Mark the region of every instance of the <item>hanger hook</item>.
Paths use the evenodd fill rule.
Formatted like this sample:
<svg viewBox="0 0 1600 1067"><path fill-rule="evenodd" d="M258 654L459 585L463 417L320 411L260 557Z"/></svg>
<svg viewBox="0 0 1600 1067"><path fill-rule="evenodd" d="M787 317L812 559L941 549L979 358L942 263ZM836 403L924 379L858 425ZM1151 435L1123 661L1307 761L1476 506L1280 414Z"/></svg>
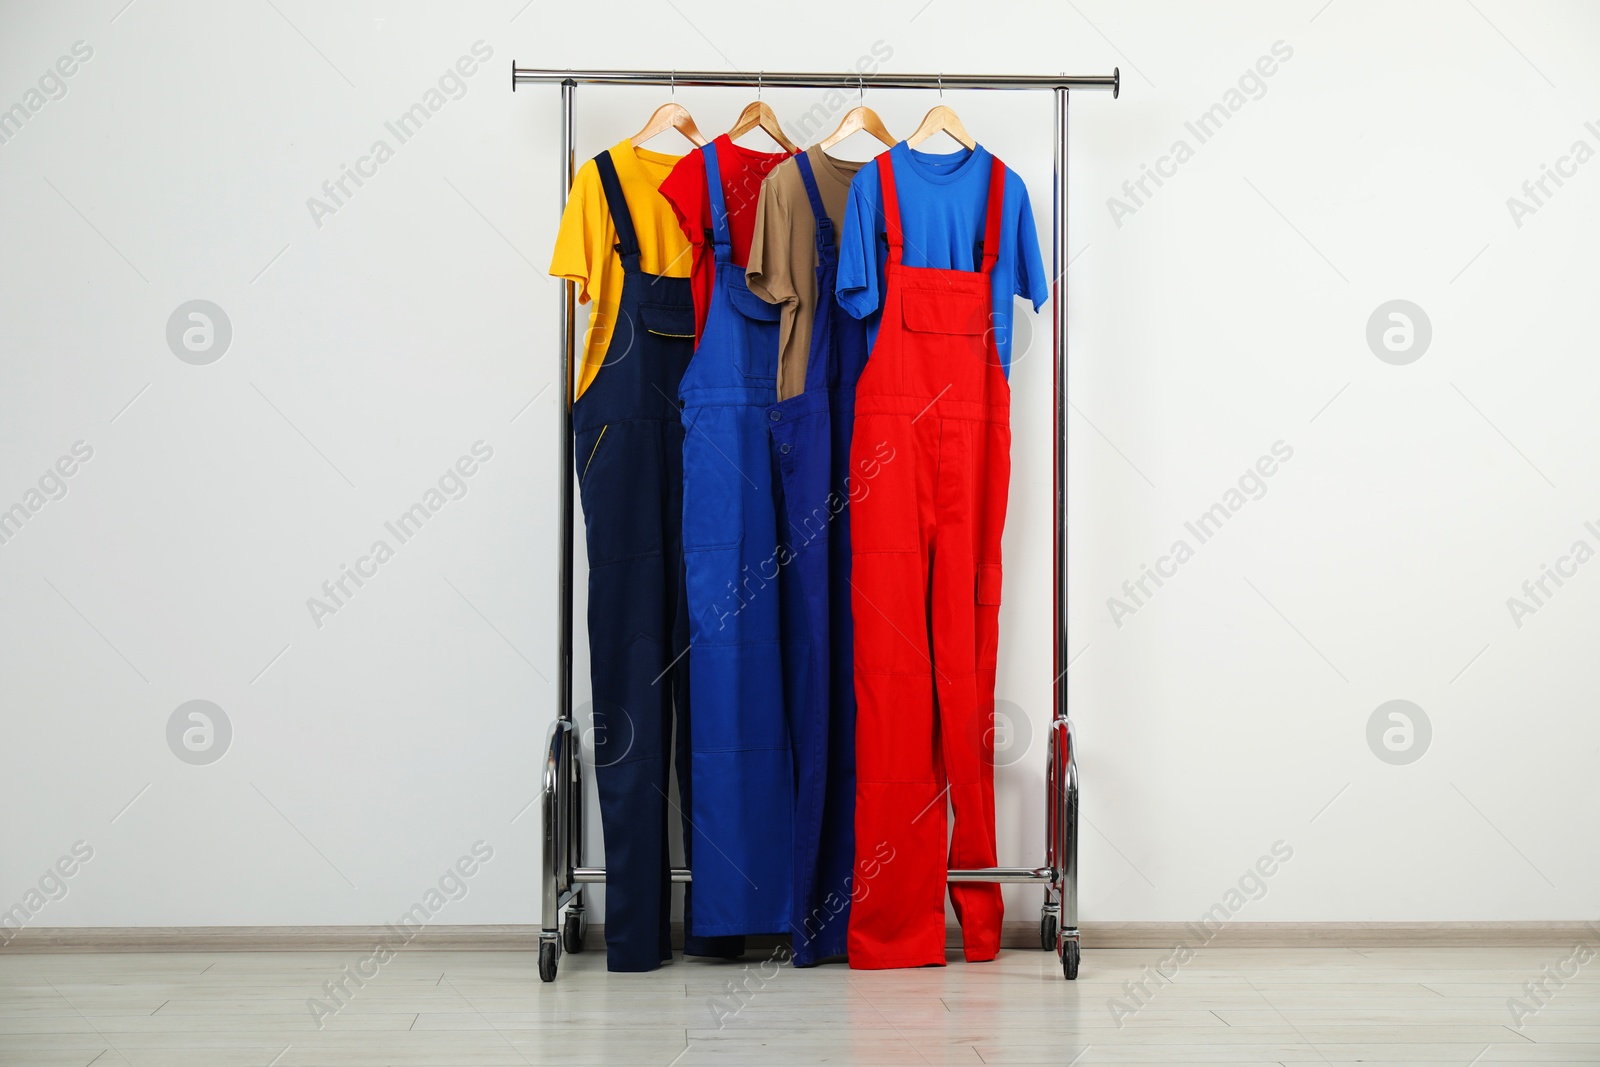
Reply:
<svg viewBox="0 0 1600 1067"><path fill-rule="evenodd" d="M758 74L758 101L760 101L762 97L762 92L764 75L764 71L760 71Z"/></svg>
<svg viewBox="0 0 1600 1067"><path fill-rule="evenodd" d="M864 104L864 75L860 72L858 72L858 102Z"/></svg>
<svg viewBox="0 0 1600 1067"><path fill-rule="evenodd" d="M938 89L939 95L941 99L943 98L942 79L942 71L938 76Z"/></svg>
<svg viewBox="0 0 1600 1067"><path fill-rule="evenodd" d="M676 74L675 69L671 72L670 90L670 94L675 100L675 76Z"/></svg>

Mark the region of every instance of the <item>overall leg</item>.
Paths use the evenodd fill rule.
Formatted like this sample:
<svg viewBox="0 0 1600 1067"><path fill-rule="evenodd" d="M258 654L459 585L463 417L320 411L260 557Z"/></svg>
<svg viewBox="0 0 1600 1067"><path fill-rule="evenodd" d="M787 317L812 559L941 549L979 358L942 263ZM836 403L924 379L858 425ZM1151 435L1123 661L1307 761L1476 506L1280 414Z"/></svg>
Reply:
<svg viewBox="0 0 1600 1067"><path fill-rule="evenodd" d="M685 555L690 614L694 804L691 812L697 894L693 930L706 936L791 931L793 783L787 724L783 712L775 506L766 412L746 404L685 406ZM696 358L703 358L716 324L715 315Z"/></svg>
<svg viewBox="0 0 1600 1067"><path fill-rule="evenodd" d="M855 847L856 744L856 697L854 685L854 652L848 520L848 510L837 519L830 539L829 610L823 639L829 641L828 708L826 778L814 882L817 905L828 913L827 926L813 937L812 947L816 959L845 954L852 894ZM845 488L835 489L842 497Z"/></svg>
<svg viewBox="0 0 1600 1067"><path fill-rule="evenodd" d="M835 333L836 382L830 399L831 459L830 488L839 511L830 531L828 571L828 616L823 622L824 639L829 642L829 706L827 775L816 881L818 895L831 916L829 928L815 938L814 947L819 957L846 954L855 847L856 735L856 698L854 680L854 628L851 610L851 564L850 461L856 383L865 362L867 343L864 323L836 311L831 317ZM821 291L832 292L832 275Z"/></svg>
<svg viewBox="0 0 1600 1067"><path fill-rule="evenodd" d="M690 629L682 547L682 500L683 428L681 423L663 424L663 435L667 440L671 535L678 550L667 557L669 574L664 577L673 591L671 627L674 665L660 684L670 687L675 720L676 765L679 789L677 819L682 835L686 868L694 870L694 835L689 813L693 811L693 778L691 753L692 715L690 673ZM703 937L693 933L696 887L692 882L684 885L684 953L688 955L733 959L744 952L743 937ZM663 937L670 936L664 926Z"/></svg>
<svg viewBox="0 0 1600 1067"><path fill-rule="evenodd" d="M833 916L818 896L817 861L822 838L828 762L829 665L827 565L833 515L828 506L828 412L804 393L769 408L776 467L781 479L779 536L787 553L779 574L782 631L783 683L794 769L793 894L793 960L796 966L809 966L818 958L817 939L827 934Z"/></svg>
<svg viewBox="0 0 1600 1067"><path fill-rule="evenodd" d="M955 819L947 863L953 868L976 868L996 865L996 851L992 752L993 660L987 674L987 701L979 661L979 614L998 611L979 604L983 592L977 556L978 501L973 497L980 472L974 466L982 424L959 419L945 420L940 463L937 548L933 563L933 644L941 722L942 749ZM948 889L962 928L965 957L969 962L992 959L998 951L1002 903L1000 887L995 883L952 883Z"/></svg>
<svg viewBox="0 0 1600 1067"><path fill-rule="evenodd" d="M667 470L656 422L644 420L615 423L578 435L576 451L590 560L588 623L591 654L593 706L593 749L607 864L606 942L608 970L649 971L670 955L663 942L669 916L666 840L667 735L672 703L667 688L653 683L671 660L670 603L675 594L663 580L662 487Z"/></svg>
<svg viewBox="0 0 1600 1067"><path fill-rule="evenodd" d="M909 416L858 413L852 447L852 612L855 630L855 683L857 696L856 855L848 944L852 968L904 967L944 963L943 869L947 832L946 807L935 765L934 694L927 624L927 546L923 531L932 456Z"/></svg>

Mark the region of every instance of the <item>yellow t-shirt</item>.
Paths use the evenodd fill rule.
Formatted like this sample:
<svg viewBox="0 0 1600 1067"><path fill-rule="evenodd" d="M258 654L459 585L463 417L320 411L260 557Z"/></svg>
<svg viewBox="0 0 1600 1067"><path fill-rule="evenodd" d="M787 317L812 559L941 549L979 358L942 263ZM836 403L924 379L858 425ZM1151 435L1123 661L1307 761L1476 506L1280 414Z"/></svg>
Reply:
<svg viewBox="0 0 1600 1067"><path fill-rule="evenodd" d="M617 235L595 162L588 160L577 172L561 221L549 273L576 283L579 302L592 303L574 395L580 396L600 370L620 300L624 274L620 257L615 249ZM692 268L692 251L669 202L659 192L659 186L681 157L635 148L626 139L609 149L640 245L640 269L649 274L688 278Z"/></svg>

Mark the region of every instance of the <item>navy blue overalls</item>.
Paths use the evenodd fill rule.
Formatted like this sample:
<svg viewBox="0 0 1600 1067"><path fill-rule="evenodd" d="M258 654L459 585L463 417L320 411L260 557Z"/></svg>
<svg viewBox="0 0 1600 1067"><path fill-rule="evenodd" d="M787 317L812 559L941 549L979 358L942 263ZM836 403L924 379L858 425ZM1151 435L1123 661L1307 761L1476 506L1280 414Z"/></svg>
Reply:
<svg viewBox="0 0 1600 1067"><path fill-rule="evenodd" d="M692 874L697 903L688 930L704 936L790 932L794 788L781 665L777 506L767 409L775 393L779 310L748 291L742 266L734 263L723 188L714 143L702 147L712 211L715 271L712 299L700 341L680 386L684 439L683 532L689 610L692 723L693 833Z"/></svg>
<svg viewBox="0 0 1600 1067"><path fill-rule="evenodd" d="M816 221L818 295L803 392L768 407L771 432L781 478L783 515L792 560L782 573L784 656L797 789L794 847L794 964L804 966L845 953L854 862L855 710L850 582L849 469L855 387L868 356L867 324L843 312L835 297L838 255L833 223L826 213L809 159L802 153L796 159Z"/></svg>
<svg viewBox="0 0 1600 1067"><path fill-rule="evenodd" d="M674 711L677 715L677 764L683 810L692 807L688 753L689 685L681 654L688 642L681 533L683 432L676 400L678 386L693 349L695 317L689 280L643 273L636 231L609 151L594 158L615 229L624 276L620 305L600 371L572 407L577 475L584 515L589 571L588 623L594 727L594 756L606 855L605 936L609 971L649 971L670 958L669 780ZM684 950L698 955L728 955L736 946L690 937ZM686 887L684 916L692 916L691 887ZM691 833L684 827L685 850L692 849Z"/></svg>

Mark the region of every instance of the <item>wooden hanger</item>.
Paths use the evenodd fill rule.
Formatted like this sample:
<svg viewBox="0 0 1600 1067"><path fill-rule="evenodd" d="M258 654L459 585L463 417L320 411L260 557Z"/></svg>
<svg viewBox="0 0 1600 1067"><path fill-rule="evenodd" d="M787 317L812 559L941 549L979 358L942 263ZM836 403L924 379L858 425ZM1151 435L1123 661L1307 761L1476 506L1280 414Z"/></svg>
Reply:
<svg viewBox="0 0 1600 1067"><path fill-rule="evenodd" d="M650 117L643 128L630 139L630 144L635 148L669 129L675 129L698 148L708 142L698 129L690 113L674 100L660 106ZM671 91L675 97L675 74Z"/></svg>
<svg viewBox="0 0 1600 1067"><path fill-rule="evenodd" d="M701 134L689 112L681 105L674 102L670 102L660 106L651 116L643 128L630 139L630 144L636 147L670 129L675 129L696 146L704 146L708 140Z"/></svg>
<svg viewBox="0 0 1600 1067"><path fill-rule="evenodd" d="M920 125L907 139L907 145L914 148L937 132L944 132L968 149L974 149L977 142L966 130L956 113L947 106L940 104L931 109L926 115ZM939 93L942 99L942 82Z"/></svg>
<svg viewBox="0 0 1600 1067"><path fill-rule="evenodd" d="M789 153L797 152L798 148L785 134L772 109L760 99L760 86L758 77L758 99L747 106L727 133L730 140L734 140L753 129L760 127L780 146Z"/></svg>
<svg viewBox="0 0 1600 1067"><path fill-rule="evenodd" d="M934 134L943 131L969 150L975 148L977 142L965 129L956 113L946 105L937 105L928 112L921 124L907 139L908 147L916 147Z"/></svg>
<svg viewBox="0 0 1600 1067"><path fill-rule="evenodd" d="M846 113L835 130L816 146L824 152L842 141L856 132L867 132L889 147L893 147L896 141L889 133L878 115L863 102ZM858 86L859 98L864 102L864 84Z"/></svg>

